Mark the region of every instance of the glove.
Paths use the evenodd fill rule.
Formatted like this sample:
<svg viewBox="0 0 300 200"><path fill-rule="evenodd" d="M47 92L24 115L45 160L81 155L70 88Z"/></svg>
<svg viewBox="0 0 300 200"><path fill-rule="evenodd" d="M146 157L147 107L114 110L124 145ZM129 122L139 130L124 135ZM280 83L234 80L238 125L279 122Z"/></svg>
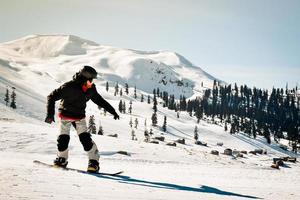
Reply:
<svg viewBox="0 0 300 200"><path fill-rule="evenodd" d="M114 118L115 120L119 119L119 115L116 113L114 113Z"/></svg>
<svg viewBox="0 0 300 200"><path fill-rule="evenodd" d="M51 117L47 116L45 120L45 122L51 124L53 122L55 122L54 117Z"/></svg>

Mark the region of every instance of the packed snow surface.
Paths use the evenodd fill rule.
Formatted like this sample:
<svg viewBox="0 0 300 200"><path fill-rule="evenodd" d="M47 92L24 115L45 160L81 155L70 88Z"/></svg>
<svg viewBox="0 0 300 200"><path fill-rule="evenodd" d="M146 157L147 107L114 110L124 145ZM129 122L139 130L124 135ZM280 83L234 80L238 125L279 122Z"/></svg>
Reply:
<svg viewBox="0 0 300 200"><path fill-rule="evenodd" d="M273 157L290 156L299 157L289 151L283 151L273 140L270 146L263 137L252 139L242 133L232 135L225 131L222 126L201 121L197 124L196 119L181 111L179 119L175 112L162 107L160 99L158 107L158 127L151 127L152 104L140 101L140 94L148 95L155 88L166 90L171 94L179 95L185 92L187 97L196 97L206 87L210 87L214 78L204 72L176 53L163 51L144 52L105 46L73 36L51 35L47 36L30 36L11 42L0 44L0 126L0 199L99 199L103 200L131 199L144 200L221 199L300 199L299 163L287 163L278 170L270 167ZM113 120L113 116L100 110L90 101L87 108L87 117L95 115L97 128L101 125L104 131L104 136L96 135L92 136L100 150L100 161L101 171L108 172L125 171L121 176L115 177L91 175L40 166L33 163L36 159L51 164L56 155L56 138L59 131L59 121L57 117L55 123L50 125L43 122L46 113L46 96L54 89L71 78L74 73L84 65L92 65L101 73L95 83L100 94L117 109L120 100L125 100L128 109L130 99L132 100L133 113L120 114L120 120ZM88 160L74 129L71 133L69 167L86 170ZM5 106L4 97L6 88L16 87L17 97L17 110ZM242 158L222 154L226 148L247 152L262 148L267 154L260 155L246 154ZM164 136L166 141L155 144L144 142L144 128L154 131L154 136ZM194 145L194 126L199 128L199 140L207 143L207 146ZM134 130L137 140L131 140L132 129L129 125L130 119L140 122ZM123 89L123 96L114 95L114 87L117 81ZM183 137L187 144L179 144L175 147L165 145ZM167 119L167 132L162 132L161 127L165 115ZM129 83L129 96L124 93L124 83ZM133 98L134 85L137 87L138 99ZM220 156L212 155L211 150L219 150ZM106 81L110 83L109 91L104 90ZM109 137L110 134L118 134L118 138ZM125 150L129 155L117 153ZM217 143L224 143L219 147Z"/></svg>

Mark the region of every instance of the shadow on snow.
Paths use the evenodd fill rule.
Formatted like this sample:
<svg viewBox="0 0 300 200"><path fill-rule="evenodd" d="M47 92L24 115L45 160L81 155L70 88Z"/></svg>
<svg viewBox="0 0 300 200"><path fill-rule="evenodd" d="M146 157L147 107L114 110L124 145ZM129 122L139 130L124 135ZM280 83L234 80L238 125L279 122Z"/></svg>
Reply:
<svg viewBox="0 0 300 200"><path fill-rule="evenodd" d="M198 188L194 187L187 186L174 184L170 183L158 182L150 181L139 179L132 178L128 176L119 175L117 176L108 176L96 174L90 174L90 175L102 178L119 181L120 183L129 184L147 187L163 189L175 190L184 191L196 192L205 193L209 193L213 194L231 196L248 198L255 199L261 199L261 198L253 196L240 194L226 191L204 185Z"/></svg>

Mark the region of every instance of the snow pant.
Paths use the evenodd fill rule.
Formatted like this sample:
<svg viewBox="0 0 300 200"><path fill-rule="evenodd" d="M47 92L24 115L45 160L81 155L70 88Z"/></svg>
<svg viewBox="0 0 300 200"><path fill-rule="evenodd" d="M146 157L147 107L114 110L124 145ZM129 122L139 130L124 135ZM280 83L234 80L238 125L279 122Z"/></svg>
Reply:
<svg viewBox="0 0 300 200"><path fill-rule="evenodd" d="M77 133L85 151L87 152L89 160L95 160L99 161L99 153L97 146L91 137L91 134L87 132L87 128L86 121L85 119L77 120L70 120L60 119L60 132L57 139L57 148L58 146L57 156L65 158L67 161L68 157L68 147L70 139L70 129L72 124L75 129L76 129Z"/></svg>

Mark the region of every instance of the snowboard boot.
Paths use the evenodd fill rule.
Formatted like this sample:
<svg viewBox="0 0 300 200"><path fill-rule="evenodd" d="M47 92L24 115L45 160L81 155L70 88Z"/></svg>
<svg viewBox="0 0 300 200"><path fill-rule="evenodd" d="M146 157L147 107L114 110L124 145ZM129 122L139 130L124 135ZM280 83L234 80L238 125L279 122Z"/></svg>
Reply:
<svg viewBox="0 0 300 200"><path fill-rule="evenodd" d="M99 171L100 167L99 166L99 162L96 160L89 160L89 162L87 172L94 173L100 172Z"/></svg>
<svg viewBox="0 0 300 200"><path fill-rule="evenodd" d="M59 167L66 168L68 163L68 162L65 158L61 157L57 157L54 161L54 165L55 167Z"/></svg>

